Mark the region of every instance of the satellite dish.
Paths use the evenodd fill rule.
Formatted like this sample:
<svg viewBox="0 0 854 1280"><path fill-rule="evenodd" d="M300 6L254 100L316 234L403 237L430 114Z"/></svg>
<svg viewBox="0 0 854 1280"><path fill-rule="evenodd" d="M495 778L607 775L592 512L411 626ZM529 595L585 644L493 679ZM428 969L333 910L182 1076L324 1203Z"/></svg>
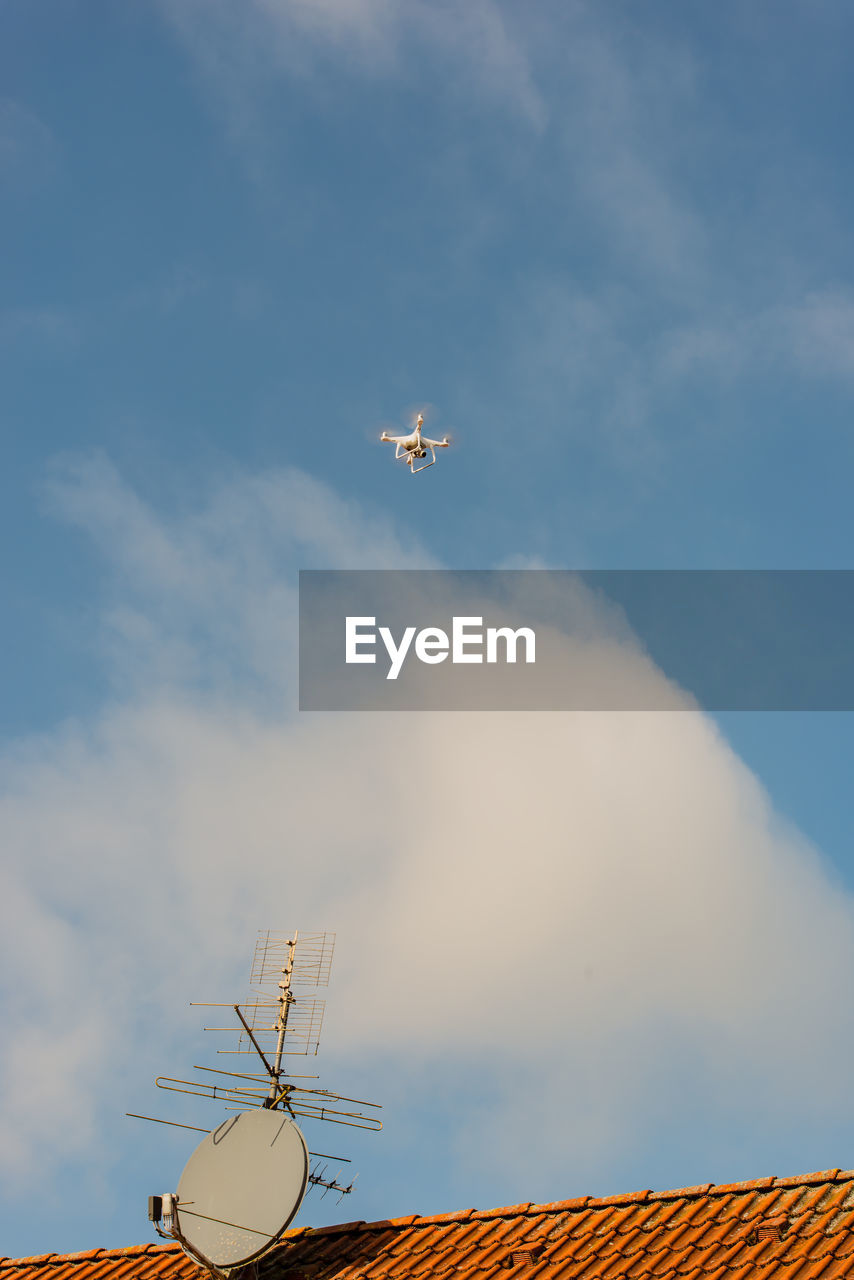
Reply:
<svg viewBox="0 0 854 1280"><path fill-rule="evenodd" d="M184 1168L177 1190L178 1237L191 1257L195 1254L218 1268L237 1266L253 1260L276 1243L296 1215L309 1181L309 1154L302 1134L296 1123L280 1110L259 1109L240 1113L225 1121L199 1144Z"/></svg>

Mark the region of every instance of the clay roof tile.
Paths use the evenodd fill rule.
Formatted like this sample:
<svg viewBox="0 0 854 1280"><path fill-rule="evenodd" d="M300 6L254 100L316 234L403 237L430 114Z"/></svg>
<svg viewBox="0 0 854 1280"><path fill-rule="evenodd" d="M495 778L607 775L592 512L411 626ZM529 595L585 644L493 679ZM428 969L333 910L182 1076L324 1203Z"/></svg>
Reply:
<svg viewBox="0 0 854 1280"><path fill-rule="evenodd" d="M318 1229L302 1228L290 1231L258 1267L262 1280L442 1280L854 1280L854 1171L832 1170L799 1178L765 1179L716 1186L705 1184L667 1191L554 1201L541 1205L526 1203L483 1211L465 1210L420 1217L412 1215L370 1223L358 1221ZM0 1280L206 1280L201 1271L175 1244L148 1244L117 1250L97 1248L75 1254L46 1254L16 1259L0 1258Z"/></svg>
<svg viewBox="0 0 854 1280"><path fill-rule="evenodd" d="M835 1180L844 1172L838 1169L831 1169L807 1175L775 1178L775 1185L781 1187L802 1186L819 1183L827 1183Z"/></svg>

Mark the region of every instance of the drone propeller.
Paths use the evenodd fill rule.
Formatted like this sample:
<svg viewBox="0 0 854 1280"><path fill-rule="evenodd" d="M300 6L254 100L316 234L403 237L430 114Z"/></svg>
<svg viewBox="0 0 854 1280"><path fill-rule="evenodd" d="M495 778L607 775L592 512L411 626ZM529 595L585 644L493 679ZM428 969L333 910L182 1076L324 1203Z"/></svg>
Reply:
<svg viewBox="0 0 854 1280"><path fill-rule="evenodd" d="M443 432L425 432L425 438L435 440L442 445L457 446L457 437L455 432L451 431L445 431Z"/></svg>
<svg viewBox="0 0 854 1280"><path fill-rule="evenodd" d="M409 407L406 412L406 420L409 426L410 430L414 430L419 414L423 419L425 425L436 413L436 406L428 402L421 402Z"/></svg>
<svg viewBox="0 0 854 1280"><path fill-rule="evenodd" d="M375 442L382 439L384 435L394 436L403 434L400 424L384 420L375 425L371 425L365 428L364 433L365 439L371 442Z"/></svg>

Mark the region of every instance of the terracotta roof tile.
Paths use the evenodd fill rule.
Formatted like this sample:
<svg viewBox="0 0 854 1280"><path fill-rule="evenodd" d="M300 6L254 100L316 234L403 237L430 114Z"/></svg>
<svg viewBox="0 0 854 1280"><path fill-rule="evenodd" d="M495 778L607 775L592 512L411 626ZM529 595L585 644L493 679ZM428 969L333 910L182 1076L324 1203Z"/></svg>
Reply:
<svg viewBox="0 0 854 1280"><path fill-rule="evenodd" d="M680 1197L705 1197L715 1185L711 1183L710 1183L679 1189L677 1193ZM670 1194L671 1193L658 1193L659 1196Z"/></svg>
<svg viewBox="0 0 854 1280"><path fill-rule="evenodd" d="M661 1231L665 1229L667 1225L673 1223L684 1208L684 1201L675 1197L667 1199L658 1198L655 1204L657 1212L650 1218L649 1230Z"/></svg>
<svg viewBox="0 0 854 1280"><path fill-rule="evenodd" d="M639 1212L640 1206L636 1204L629 1204L622 1208L617 1208L608 1223L609 1229L621 1233L631 1229L631 1225L636 1219Z"/></svg>
<svg viewBox="0 0 854 1280"><path fill-rule="evenodd" d="M556 1213L552 1220L554 1224L553 1230L556 1235L571 1235L584 1234L591 1223L595 1221L595 1210L586 1207L566 1213Z"/></svg>
<svg viewBox="0 0 854 1280"><path fill-rule="evenodd" d="M789 1266L785 1269L786 1280L805 1280L808 1275L813 1264L806 1259L802 1259Z"/></svg>
<svg viewBox="0 0 854 1280"><path fill-rule="evenodd" d="M290 1232L258 1265L260 1280L484 1280L854 1280L854 1171L834 1169L800 1178L771 1178L716 1186L705 1184L662 1192L642 1191L600 1198L582 1197L539 1205L526 1203L485 1211L465 1210L422 1217L413 1215L372 1223L358 1221L318 1229L300 1228ZM149 1244L117 1250L99 1248L68 1255L47 1254L21 1259L0 1258L0 1280L205 1280L203 1272L174 1245ZM247 1271L241 1280L254 1280Z"/></svg>
<svg viewBox="0 0 854 1280"><path fill-rule="evenodd" d="M485 1248L485 1243L493 1237L493 1233L500 1227L500 1220L490 1219L479 1219L471 1223L472 1230L465 1241L466 1247L475 1247L479 1249Z"/></svg>
<svg viewBox="0 0 854 1280"><path fill-rule="evenodd" d="M684 1203L678 1214L678 1220L688 1222L693 1225L697 1225L708 1222L711 1218L719 1218L721 1214L721 1202L709 1195L688 1200Z"/></svg>
<svg viewBox="0 0 854 1280"><path fill-rule="evenodd" d="M588 1196L584 1196L569 1200L550 1202L536 1207L538 1211L545 1214L561 1213L583 1208L587 1206L594 1197Z"/></svg>
<svg viewBox="0 0 854 1280"><path fill-rule="evenodd" d="M846 1202L850 1202L851 1187L844 1184L829 1185L825 1196L820 1202L821 1213L826 1214L838 1210L846 1206Z"/></svg>
<svg viewBox="0 0 854 1280"><path fill-rule="evenodd" d="M579 1258L589 1251L591 1244L589 1237L582 1235L573 1235L564 1237L547 1246L547 1256L549 1261L562 1264L570 1259Z"/></svg>
<svg viewBox="0 0 854 1280"><path fill-rule="evenodd" d="M645 1229L648 1223L660 1217L662 1209L661 1202L652 1198L649 1202L639 1206L636 1211L634 1220L637 1225Z"/></svg>
<svg viewBox="0 0 854 1280"><path fill-rule="evenodd" d="M577 1279L590 1280L601 1275L607 1264L600 1259L595 1255L589 1255L569 1271L564 1268L563 1275L571 1275Z"/></svg>
<svg viewBox="0 0 854 1280"><path fill-rule="evenodd" d="M808 1188L791 1187L786 1189L778 1188L777 1212L790 1215L803 1212L804 1201L809 1194Z"/></svg>
<svg viewBox="0 0 854 1280"><path fill-rule="evenodd" d="M466 1211L459 1211L434 1215L427 1217L422 1217L418 1219L419 1224L427 1225L434 1224L439 1225L462 1221L472 1216L475 1216L475 1211L470 1210Z"/></svg>
<svg viewBox="0 0 854 1280"><path fill-rule="evenodd" d="M529 1273L531 1280L557 1280L566 1273L561 1268L549 1265L540 1264Z"/></svg>
<svg viewBox="0 0 854 1280"><path fill-rule="evenodd" d="M702 1251L722 1242L737 1239L746 1240L750 1229L746 1224L742 1224L737 1220L721 1220L712 1219L694 1225L695 1235L692 1242L695 1249Z"/></svg>
<svg viewBox="0 0 854 1280"><path fill-rule="evenodd" d="M626 1268L625 1275L634 1278L650 1274L652 1264L650 1259L650 1255L643 1251L637 1251L631 1258L626 1260Z"/></svg>
<svg viewBox="0 0 854 1280"><path fill-rule="evenodd" d="M648 1189L630 1193L609 1196L598 1199L597 1203L604 1205L620 1205L640 1203L648 1199L652 1192Z"/></svg>
<svg viewBox="0 0 854 1280"><path fill-rule="evenodd" d="M732 1274L724 1267L720 1267L711 1272L706 1273L705 1280L725 1280L726 1277Z"/></svg>
<svg viewBox="0 0 854 1280"><path fill-rule="evenodd" d="M495 1224L492 1232L487 1238L486 1242L488 1249L498 1244L507 1247L523 1233L528 1221L525 1216L515 1219L499 1219Z"/></svg>
<svg viewBox="0 0 854 1280"><path fill-rule="evenodd" d="M777 1186L800 1186L821 1183L830 1183L840 1177L847 1179L854 1175L854 1171L845 1171L838 1169L831 1169L811 1174L784 1178L775 1179Z"/></svg>
<svg viewBox="0 0 854 1280"><path fill-rule="evenodd" d="M833 1263L833 1259L828 1255L820 1259L808 1268L806 1274L807 1280L818 1280L818 1277L828 1274Z"/></svg>
<svg viewBox="0 0 854 1280"><path fill-rule="evenodd" d="M673 1271L673 1257L668 1250L664 1249L659 1251L650 1257L651 1266L650 1271L653 1276L662 1277Z"/></svg>
<svg viewBox="0 0 854 1280"><path fill-rule="evenodd" d="M724 1193L752 1190L763 1190L772 1187L776 1180L775 1176L768 1178L744 1181L730 1184L720 1184L716 1186L715 1190L717 1194Z"/></svg>
<svg viewBox="0 0 854 1280"><path fill-rule="evenodd" d="M610 1205L601 1208L597 1202L596 1207L592 1206L585 1213L584 1219L578 1224L573 1224L572 1233L574 1234L579 1230L582 1221L585 1234L602 1235L609 1231L611 1222L621 1215Z"/></svg>

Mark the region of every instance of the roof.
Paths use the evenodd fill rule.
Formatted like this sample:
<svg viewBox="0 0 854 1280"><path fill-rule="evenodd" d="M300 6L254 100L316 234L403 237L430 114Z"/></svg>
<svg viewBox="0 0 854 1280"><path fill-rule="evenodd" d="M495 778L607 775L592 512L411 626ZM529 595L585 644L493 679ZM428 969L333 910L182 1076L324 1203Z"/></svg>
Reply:
<svg viewBox="0 0 854 1280"><path fill-rule="evenodd" d="M710 1184L661 1192L644 1191L601 1198L586 1197L546 1204L522 1204L486 1211L469 1210L428 1217L412 1216L371 1223L357 1222L317 1229L293 1229L258 1265L258 1280L514 1280L711 1280L854 1280L854 1170L831 1170L796 1178L775 1178L717 1186ZM203 1274L174 1243L16 1259L0 1258L0 1280L198 1280Z"/></svg>

